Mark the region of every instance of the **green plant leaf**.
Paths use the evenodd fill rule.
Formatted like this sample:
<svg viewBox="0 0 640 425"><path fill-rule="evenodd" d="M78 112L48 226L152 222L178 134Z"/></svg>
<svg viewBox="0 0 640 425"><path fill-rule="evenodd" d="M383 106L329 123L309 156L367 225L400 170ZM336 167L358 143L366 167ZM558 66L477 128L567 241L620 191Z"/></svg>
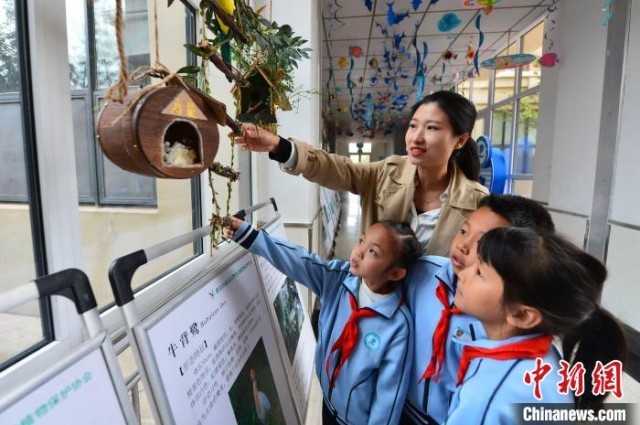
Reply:
<svg viewBox="0 0 640 425"><path fill-rule="evenodd" d="M200 68L199 66L187 66L180 68L177 72L180 74L195 74L199 73L201 69Z"/></svg>

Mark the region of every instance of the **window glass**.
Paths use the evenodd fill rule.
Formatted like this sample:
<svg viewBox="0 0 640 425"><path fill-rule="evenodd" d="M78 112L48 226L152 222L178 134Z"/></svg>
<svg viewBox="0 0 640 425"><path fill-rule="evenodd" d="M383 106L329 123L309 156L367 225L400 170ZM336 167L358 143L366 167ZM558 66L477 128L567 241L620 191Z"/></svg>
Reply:
<svg viewBox="0 0 640 425"><path fill-rule="evenodd" d="M503 69L492 71L495 73L494 90L494 103L497 103L503 100L507 99L515 94L515 73L517 68L511 68L507 69ZM497 56L503 56L517 53L516 47L516 43L512 42L507 48L500 52Z"/></svg>
<svg viewBox="0 0 640 425"><path fill-rule="evenodd" d="M372 143L370 142L358 142L363 144L362 145L361 149L362 149L361 153L371 153L372 151ZM349 152L351 153L355 153L357 154L359 150L358 145L357 147L358 143L353 142L355 143L349 143Z"/></svg>
<svg viewBox="0 0 640 425"><path fill-rule="evenodd" d="M111 0L96 0L88 13L95 13L94 19L85 19L85 0L67 0L67 8L74 15L68 22L70 34L87 32L95 35L83 44L69 38L69 48L77 177L80 202L79 211L83 256L83 268L89 277L100 308L114 301L108 278L109 266L113 260L137 250L146 248L187 232L200 225L199 190L198 178L181 180L157 179L124 171L105 157L95 138L98 114L104 105L104 94L110 85L117 81L120 69L114 23L115 3ZM125 24L124 40L129 73L140 66L150 63L150 26L146 0L125 0L123 9ZM165 35L159 47L164 66L174 70L184 67L186 54L184 45L195 41L187 38L187 22L194 24L193 12L176 4L162 12L163 18L171 21L171 35ZM134 274L133 288L137 288L169 270L189 260L202 249L189 245L147 264ZM91 56L92 42L96 53L96 62L85 66ZM96 68L95 82L91 77L91 71L84 74L75 69L83 70ZM179 55L162 55L162 51L185 52ZM93 21L96 27L88 28L86 23ZM191 13L191 20L185 19L185 13ZM87 79L88 88L80 84ZM189 28L191 36L195 34L194 28Z"/></svg>
<svg viewBox="0 0 640 425"><path fill-rule="evenodd" d="M526 33L522 39L522 53L528 54L532 54L538 58L542 55L544 31L544 23L542 22ZM529 64L518 68L521 73L521 80L520 91L524 91L539 85L540 83L541 68L537 60Z"/></svg>
<svg viewBox="0 0 640 425"><path fill-rule="evenodd" d="M472 79L468 79L460 83L457 87L457 93L458 93L467 98L473 101L471 97L471 89Z"/></svg>
<svg viewBox="0 0 640 425"><path fill-rule="evenodd" d="M360 155L356 154L350 154L349 156L352 162L365 164L370 162L370 155L368 154L364 154Z"/></svg>
<svg viewBox="0 0 640 425"><path fill-rule="evenodd" d="M480 68L479 75L476 75L472 80L472 88L471 99L476 107L477 111L480 111L484 109L488 106L489 98L489 87L491 71L484 68Z"/></svg>
<svg viewBox="0 0 640 425"><path fill-rule="evenodd" d="M511 143L513 112L512 104L507 104L493 111L492 136L493 147L501 149L510 148ZM504 155L508 155L506 151Z"/></svg>
<svg viewBox="0 0 640 425"><path fill-rule="evenodd" d="M23 104L30 100L23 98L21 86L21 54L28 55L28 52L21 48L17 35L17 18L14 0L0 0L0 91L0 255L2 267L0 278L0 294L35 279L37 271L31 224L31 204L29 187L36 183L29 181L27 172L29 171L27 146L29 142L25 136L25 121ZM0 365L42 340L43 334L40 305L36 300L22 305L12 310L0 313Z"/></svg>
<svg viewBox="0 0 640 425"><path fill-rule="evenodd" d="M533 174L533 167L537 134L537 128L539 101L539 93L536 92L519 100L518 129L518 133L516 143L516 150L514 160L513 174Z"/></svg>
<svg viewBox="0 0 640 425"><path fill-rule="evenodd" d="M533 180L513 180L511 186L511 193L514 194L529 198L531 198L532 194Z"/></svg>
<svg viewBox="0 0 640 425"><path fill-rule="evenodd" d="M481 136L486 134L485 133L485 122L484 118L482 118L477 120L474 126L472 134L472 138L476 139Z"/></svg>

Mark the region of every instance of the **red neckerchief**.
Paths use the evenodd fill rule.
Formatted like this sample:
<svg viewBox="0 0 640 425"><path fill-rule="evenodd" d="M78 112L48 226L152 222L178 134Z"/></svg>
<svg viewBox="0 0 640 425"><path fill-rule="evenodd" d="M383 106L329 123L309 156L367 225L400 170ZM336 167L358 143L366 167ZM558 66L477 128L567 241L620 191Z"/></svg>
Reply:
<svg viewBox="0 0 640 425"><path fill-rule="evenodd" d="M356 322L361 318L377 316L376 312L366 308L360 309L357 308L357 302L353 294L349 292L350 298L351 310L351 314L343 329L342 333L332 346L326 362L326 372L329 377L329 387L334 387L336 379L340 370L354 349L358 339L359 330ZM329 376L329 367L331 356L334 352L339 350L341 351L339 360L335 367L331 376Z"/></svg>
<svg viewBox="0 0 640 425"><path fill-rule="evenodd" d="M438 381L443 364L446 342L446 337L448 333L451 315L462 313L457 307L450 307L448 300L447 287L441 280L436 292L436 296L443 306L442 312L433 335L432 346L432 355L428 365L420 380L427 379L436 374L435 381Z"/></svg>
<svg viewBox="0 0 640 425"><path fill-rule="evenodd" d="M517 342L494 348L485 348L469 346L464 346L459 368L456 386L460 385L464 379L468 368L472 359L477 358L489 358L501 360L517 359L522 358L534 359L539 357L543 357L548 353L552 339L551 335L542 335L537 337Z"/></svg>

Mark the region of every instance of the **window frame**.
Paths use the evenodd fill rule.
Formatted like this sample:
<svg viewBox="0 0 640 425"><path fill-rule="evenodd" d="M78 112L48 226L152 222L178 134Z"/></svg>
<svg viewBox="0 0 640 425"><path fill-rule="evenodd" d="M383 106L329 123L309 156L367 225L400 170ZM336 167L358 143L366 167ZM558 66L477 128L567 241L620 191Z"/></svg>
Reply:
<svg viewBox="0 0 640 425"><path fill-rule="evenodd" d="M504 193L512 193L515 181L533 181L533 171L531 174L513 173L516 150L512 147L517 140L519 128L520 103L521 99L536 93L540 93L541 79L536 86L529 88L525 90L521 90L522 68L517 68L513 80L513 95L499 101L495 103L496 70L491 70L489 77L488 97L487 106L477 112L477 117L476 121L483 119L485 123L484 134L492 135L494 127L494 115L495 111L506 105L511 105L512 109L512 119L510 131L511 135L511 142L510 157L508 161L510 167L507 171ZM544 25L544 16L533 22L522 30L516 35L515 40L508 40L500 47L494 50L500 52L506 50L508 46L515 44L517 53L522 53L524 37L538 25ZM471 79L468 90L470 95L469 98L473 103L473 91L474 79ZM455 90L458 91L458 85Z"/></svg>

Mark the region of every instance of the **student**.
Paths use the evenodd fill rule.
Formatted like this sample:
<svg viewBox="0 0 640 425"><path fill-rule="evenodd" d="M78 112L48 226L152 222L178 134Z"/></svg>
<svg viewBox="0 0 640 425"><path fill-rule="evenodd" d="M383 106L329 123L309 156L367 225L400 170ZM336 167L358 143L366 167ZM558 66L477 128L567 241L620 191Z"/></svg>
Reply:
<svg viewBox="0 0 640 425"><path fill-rule="evenodd" d="M487 189L479 183L480 162L476 144L471 136L477 117L475 106L462 95L445 90L428 94L412 107L410 120L405 136L406 156L392 155L382 160L364 164L352 163L348 157L329 153L300 141L290 141L250 124L243 124L243 135L235 138L235 142L244 150L269 152L269 157L281 163L284 171L296 175L302 174L305 179L331 189L349 191L360 196L362 211L362 229L366 229L374 222L385 219L409 222L423 246L425 253L446 256L452 239L463 221L476 207L479 200L487 194Z"/></svg>
<svg viewBox="0 0 640 425"><path fill-rule="evenodd" d="M480 239L476 263L460 273L454 303L461 311L479 319L486 333L486 338L472 340L464 331L452 339L450 351L461 349L461 358L456 380L458 386L451 400L447 425L518 424L523 418L515 403L573 403L572 391L559 391L561 356L552 343L553 335L563 339L565 356L572 366L580 363L585 368L584 393L576 396L576 403L582 408L596 409L601 406L604 395L594 395L590 383L596 360L606 364L614 360L621 361L626 352L625 334L617 321L598 304L606 274L604 264L559 236L548 233L539 233L523 228L496 228ZM548 374L534 386L534 374L546 368ZM578 345L575 355L571 355Z"/></svg>
<svg viewBox="0 0 640 425"><path fill-rule="evenodd" d="M456 373L457 361L443 368L454 368L441 376L444 360L446 343L452 332L449 322L455 318L458 327L465 327L477 319L466 317L457 317L453 301L457 281L456 274L475 261L477 244L480 237L493 228L510 226L527 227L540 231L554 232L554 224L548 212L537 201L514 195L489 195L480 201L477 209L468 216L452 241L450 249L450 259L433 256L422 257L411 267L405 282L408 303L414 317L415 329L414 362L402 419L402 424L443 424L446 418L450 396L455 387L455 382L451 382Z"/></svg>
<svg viewBox="0 0 640 425"><path fill-rule="evenodd" d="M311 289L322 301L319 320L319 335L316 350L315 367L324 394L323 424L398 424L406 393L413 352L413 325L410 313L403 298L400 282L404 279L408 266L420 256L420 245L408 224L385 221L376 223L366 230L352 250L350 261L336 260L324 261L300 247L273 237L234 218L227 235L233 235L233 240L252 252L265 258L286 275Z"/></svg>

